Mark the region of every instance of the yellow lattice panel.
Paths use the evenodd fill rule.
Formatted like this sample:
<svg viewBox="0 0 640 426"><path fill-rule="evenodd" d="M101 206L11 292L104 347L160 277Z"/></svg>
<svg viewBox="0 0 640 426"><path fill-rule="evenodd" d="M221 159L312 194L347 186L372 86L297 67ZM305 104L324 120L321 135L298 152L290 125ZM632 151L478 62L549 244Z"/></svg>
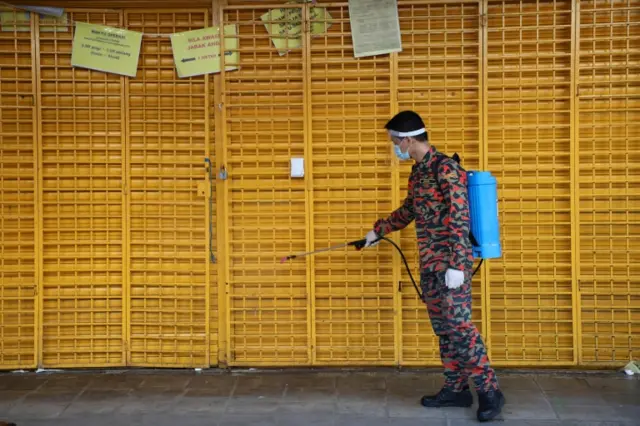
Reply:
<svg viewBox="0 0 640 426"><path fill-rule="evenodd" d="M571 123L571 1L489 1L487 56L488 70L488 169L497 177L503 256L490 263L490 280L488 284L491 354L495 362L504 365L541 365L570 364L574 362L572 311L570 161Z"/></svg>
<svg viewBox="0 0 640 426"><path fill-rule="evenodd" d="M640 54L640 1L581 1L579 19L578 136L579 190L579 278L581 299L582 363L613 364L617 366L640 355L640 237L638 230L640 222Z"/></svg>
<svg viewBox="0 0 640 426"><path fill-rule="evenodd" d="M0 11L5 14L0 33L0 248L0 369L30 368L36 366L35 301L36 290L35 231L36 227L35 182L35 127L36 116L34 59L32 55L32 36L30 24L21 22L29 15Z"/></svg>
<svg viewBox="0 0 640 426"><path fill-rule="evenodd" d="M228 239L229 364L234 365L295 365L309 363L307 270L305 258L280 265L279 258L288 254L307 250L306 237L305 179L290 177L290 158L304 157L305 149L303 58L301 44L289 39L289 48L280 55L270 40L261 17L266 14L265 22L274 22L276 18L268 15L270 7L255 8L227 8L223 15L224 25L235 24L239 35L240 69L223 73L224 131L228 179L228 217L225 225ZM296 22L295 13L284 20L285 25Z"/></svg>
<svg viewBox="0 0 640 426"><path fill-rule="evenodd" d="M477 169L480 149L480 53L479 2L409 2L398 7L402 34L403 51L398 54L398 110L414 110L422 116L429 133L430 142L440 151L448 155L459 154L463 165L467 170ZM404 265L402 265L402 364L410 365L440 364L440 358L437 338L433 332L425 305L418 298L412 286ZM401 235L401 245L413 269L414 279L419 280L419 264L415 228L412 224ZM482 330L482 313L481 282L478 274L473 286L473 317L478 329ZM412 162L402 162L400 166L400 200L406 196L407 184Z"/></svg>
<svg viewBox="0 0 640 426"><path fill-rule="evenodd" d="M123 329L123 239L124 113L122 107L123 79L117 75L71 67L73 28L65 26L54 32L48 30L51 25L40 22L39 32L41 91L40 104L42 144L41 159L42 181L43 248L43 363L46 367L115 366L124 364ZM73 20L121 27L122 21L120 13L78 12L69 14Z"/></svg>
<svg viewBox="0 0 640 426"><path fill-rule="evenodd" d="M130 362L134 365L172 367L200 367L208 365L207 306L208 219L205 212L207 203L204 191L197 191L208 181L204 166L209 144L206 76L179 79L176 73L170 39L166 37L143 37L137 78L128 80L130 200L129 266L130 270L129 308L130 312ZM126 25L131 30L148 33L174 33L201 28L207 25L207 12L202 10L148 12L126 11Z"/></svg>
<svg viewBox="0 0 640 426"><path fill-rule="evenodd" d="M330 27L321 13L315 13L311 20L311 26L324 29L323 34L312 38L310 46L310 105L313 187L313 242L315 250L361 238L370 230L377 219L385 217L393 210L391 180L391 150L384 126L391 114L391 98L390 94L391 66L389 54L354 60L347 3L326 7L332 22ZM392 281L392 246L384 242L375 248L365 250L361 253L348 249L315 256L313 269L315 289L314 309L315 345L315 364L390 364L394 362L394 294L397 284Z"/></svg>

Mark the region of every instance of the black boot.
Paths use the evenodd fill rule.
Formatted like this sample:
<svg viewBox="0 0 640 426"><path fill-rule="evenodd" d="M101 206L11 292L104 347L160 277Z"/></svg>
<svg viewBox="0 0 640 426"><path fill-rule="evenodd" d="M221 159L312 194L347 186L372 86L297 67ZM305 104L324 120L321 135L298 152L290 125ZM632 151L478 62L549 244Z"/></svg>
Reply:
<svg viewBox="0 0 640 426"><path fill-rule="evenodd" d="M477 417L480 422L485 422L491 420L500 414L503 407L506 401L501 391L499 390L492 390L485 392L478 392L479 404L477 413Z"/></svg>
<svg viewBox="0 0 640 426"><path fill-rule="evenodd" d="M452 407L470 407L473 403L473 397L467 385L459 392L454 392L453 390L446 388L441 389L436 395L427 396L423 396L421 400L422 405L429 408Z"/></svg>

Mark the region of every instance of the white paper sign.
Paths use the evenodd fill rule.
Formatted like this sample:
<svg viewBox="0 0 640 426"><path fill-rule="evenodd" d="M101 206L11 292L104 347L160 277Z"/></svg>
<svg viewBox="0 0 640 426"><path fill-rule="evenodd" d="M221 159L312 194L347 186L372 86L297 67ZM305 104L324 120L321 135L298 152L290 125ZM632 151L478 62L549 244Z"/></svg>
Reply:
<svg viewBox="0 0 640 426"><path fill-rule="evenodd" d="M357 58L361 57L378 55L402 51L401 39L397 4L397 0L349 0L349 10L354 56Z"/></svg>
<svg viewBox="0 0 640 426"><path fill-rule="evenodd" d="M302 158L291 158L291 177L298 178L304 177L304 159Z"/></svg>

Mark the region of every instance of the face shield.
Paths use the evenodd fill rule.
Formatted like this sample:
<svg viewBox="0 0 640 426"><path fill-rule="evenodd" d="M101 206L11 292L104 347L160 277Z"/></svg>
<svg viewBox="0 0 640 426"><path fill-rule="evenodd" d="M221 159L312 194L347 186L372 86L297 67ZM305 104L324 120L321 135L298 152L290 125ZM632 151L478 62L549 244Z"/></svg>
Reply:
<svg viewBox="0 0 640 426"><path fill-rule="evenodd" d="M405 144L404 143L408 138L426 133L426 128L422 128L413 131L405 132L401 132L389 129L388 132L390 138L394 145L395 155L401 160L407 160L411 158L409 152L409 143ZM403 146L406 146L406 150L403 151Z"/></svg>

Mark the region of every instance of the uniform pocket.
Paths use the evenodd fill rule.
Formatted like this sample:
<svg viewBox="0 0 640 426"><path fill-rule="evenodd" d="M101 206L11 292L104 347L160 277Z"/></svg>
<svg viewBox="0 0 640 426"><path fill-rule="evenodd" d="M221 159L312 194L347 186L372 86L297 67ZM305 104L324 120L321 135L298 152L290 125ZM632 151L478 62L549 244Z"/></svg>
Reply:
<svg viewBox="0 0 640 426"><path fill-rule="evenodd" d="M437 295L443 291L446 287L444 279L444 273L440 272L421 272L421 287L425 298L430 297L437 297Z"/></svg>

